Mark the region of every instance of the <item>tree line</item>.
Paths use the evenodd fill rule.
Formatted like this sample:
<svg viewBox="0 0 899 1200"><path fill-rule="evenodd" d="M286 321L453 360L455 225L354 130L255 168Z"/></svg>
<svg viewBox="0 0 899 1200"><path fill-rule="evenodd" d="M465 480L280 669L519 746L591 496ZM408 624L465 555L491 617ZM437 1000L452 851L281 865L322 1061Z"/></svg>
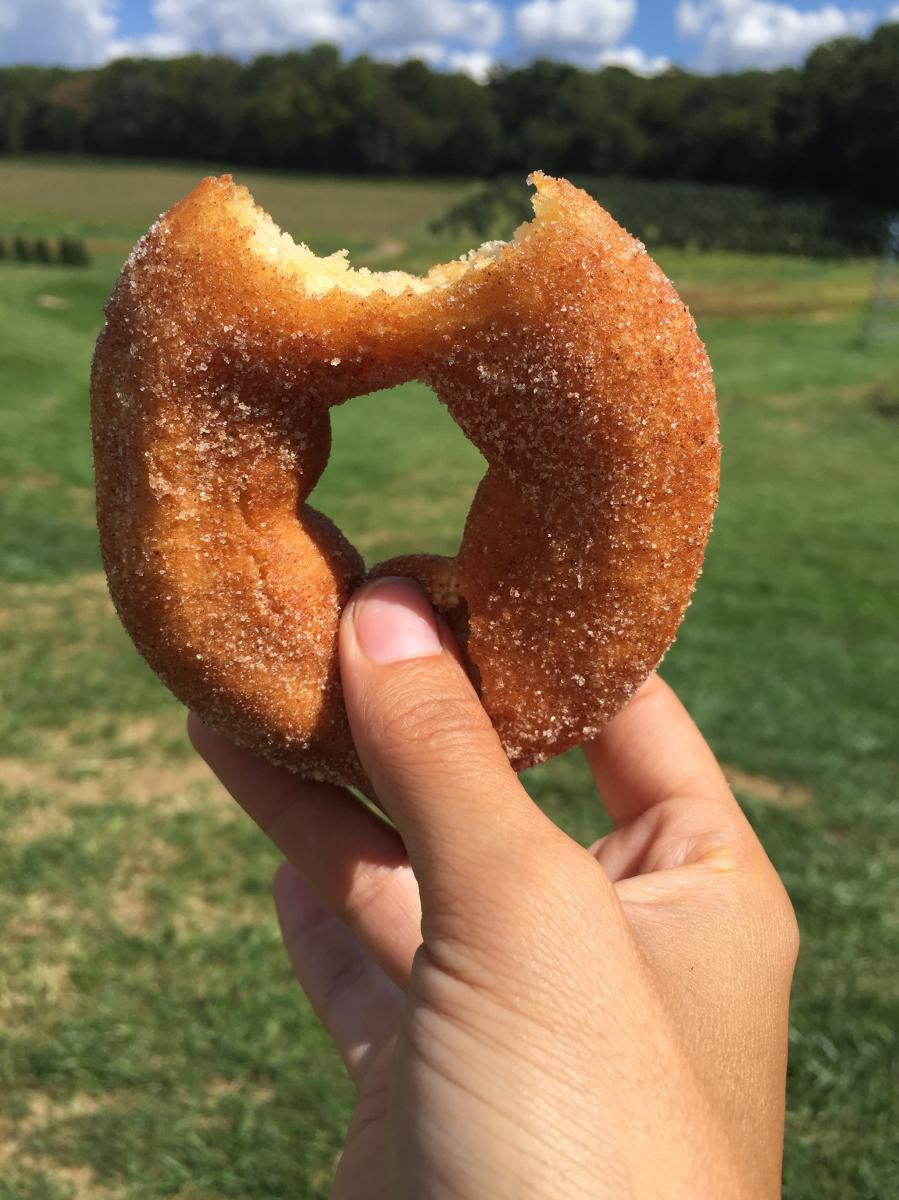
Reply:
<svg viewBox="0 0 899 1200"><path fill-rule="evenodd" d="M650 247L675 247L693 250L723 250L754 254L781 254L836 258L876 255L882 252L888 235L888 220L883 208L852 197L772 192L752 186L672 180L646 180L571 174L572 182L586 190L632 234ZM465 191L461 198L431 222L432 233L466 234L468 240L508 237L509 231L532 217L532 194L521 179L502 178Z"/></svg>
<svg viewBox="0 0 899 1200"><path fill-rule="evenodd" d="M171 60L118 60L96 70L14 67L0 70L0 154L55 153L193 159L275 168L354 174L481 176L488 178L540 168L549 172L752 185L769 189L841 195L881 205L899 205L899 23L879 26L868 39L842 38L814 49L802 67L708 76L673 68L653 78L641 78L618 66L592 72L544 59L520 68L499 67L483 85L461 74L435 72L419 60L390 65L363 56L344 61L333 47L321 46L241 63L226 58L194 56Z"/></svg>
<svg viewBox="0 0 899 1200"><path fill-rule="evenodd" d="M0 260L13 259L19 262L35 263L44 265L87 266L91 264L90 254L83 239L63 235L54 241L42 236L31 238L19 234L9 239L0 236Z"/></svg>

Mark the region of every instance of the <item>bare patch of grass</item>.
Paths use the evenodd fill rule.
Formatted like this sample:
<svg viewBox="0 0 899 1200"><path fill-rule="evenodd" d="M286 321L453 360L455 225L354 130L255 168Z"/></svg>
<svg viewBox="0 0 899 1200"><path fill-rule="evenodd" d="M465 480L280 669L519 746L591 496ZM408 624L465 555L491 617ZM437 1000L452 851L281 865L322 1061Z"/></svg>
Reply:
<svg viewBox="0 0 899 1200"><path fill-rule="evenodd" d="M60 807L53 811L43 807L30 811L16 836L26 840L34 840L51 832L58 832L66 826L66 807L100 802L114 797L127 799L138 805L151 805L166 813L205 808L215 794L221 795L221 789L204 763L197 758L177 766L155 756L147 761L132 761L122 757L88 760L92 766L99 764L99 771L73 778L65 756L58 752L57 762L6 757L0 760L0 787L10 792L34 792L55 797ZM231 813L222 813L223 819L231 819Z"/></svg>
<svg viewBox="0 0 899 1200"><path fill-rule="evenodd" d="M244 1097L249 1097L260 1103L266 1103L272 1100L275 1094L275 1090L270 1084L257 1082L249 1083L244 1080L218 1076L209 1080L205 1087L206 1093L215 1100L238 1094Z"/></svg>
<svg viewBox="0 0 899 1200"><path fill-rule="evenodd" d="M28 1109L26 1116L17 1120L0 1118L0 1166L43 1173L66 1188L73 1200L118 1200L123 1194L119 1189L110 1189L100 1184L92 1167L85 1165L62 1164L39 1152L38 1148L46 1132L63 1122L89 1118L106 1106L122 1102L118 1096L100 1096L79 1092L64 1100L52 1099L44 1093L36 1092L24 1098Z"/></svg>
<svg viewBox="0 0 899 1200"><path fill-rule="evenodd" d="M172 918L172 924L180 939L186 940L258 921L260 917L260 906L258 902L243 902L239 900L225 904L218 898L212 898L204 891L198 890L182 896L179 908Z"/></svg>
<svg viewBox="0 0 899 1200"><path fill-rule="evenodd" d="M161 806L163 811L172 812L194 809L205 800L223 792L202 760L194 759L175 768L161 763L147 763L131 766L125 771L115 771L110 768L105 780L106 787L115 786L129 799L140 805ZM230 808L223 816L229 820L232 814Z"/></svg>
<svg viewBox="0 0 899 1200"><path fill-rule="evenodd" d="M95 1171L90 1166L61 1166L40 1158L32 1158L29 1163L34 1167L45 1170L56 1180L71 1188L72 1200L118 1200L124 1194L118 1189L110 1189L100 1185L97 1180Z"/></svg>
<svg viewBox="0 0 899 1200"><path fill-rule="evenodd" d="M771 284L766 287L741 288L733 285L703 286L687 283L680 286L681 295L695 316L721 318L748 317L774 317L797 316L817 324L827 324L845 320L847 314L863 307L869 299L869 287L865 285L844 285L810 296L804 287Z"/></svg>
<svg viewBox="0 0 899 1200"><path fill-rule="evenodd" d="M38 842L47 837L66 834L72 831L73 823L70 814L58 805L32 803L23 806L20 811L9 823L5 831L9 844L20 845ZM3 771L3 762L0 760L0 775Z"/></svg>
<svg viewBox="0 0 899 1200"><path fill-rule="evenodd" d="M389 260L395 259L404 254L407 247L406 242L398 238L385 238L378 242L367 252L358 256L360 262L369 263L379 263Z"/></svg>
<svg viewBox="0 0 899 1200"><path fill-rule="evenodd" d="M36 301L39 308L60 311L66 311L72 307L71 301L63 297L48 293L39 294Z"/></svg>
<svg viewBox="0 0 899 1200"><path fill-rule="evenodd" d="M64 961L44 961L35 965L32 970L32 982L43 992L46 1002L54 1006L59 1006L64 996L70 990L70 973L69 964Z"/></svg>
<svg viewBox="0 0 899 1200"><path fill-rule="evenodd" d="M123 723L119 730L117 739L122 746L129 747L144 747L152 744L158 740L168 722L164 722L157 717L141 717Z"/></svg>
<svg viewBox="0 0 899 1200"><path fill-rule="evenodd" d="M15 477L10 477L0 480L0 492L5 492L15 487L27 490L34 489L47 489L59 486L62 481L57 474L45 471L31 471Z"/></svg>
<svg viewBox="0 0 899 1200"><path fill-rule="evenodd" d="M139 883L135 881L131 886L118 889L113 893L111 912L114 919L122 928L132 932L143 931L150 926L152 918L152 910L144 898Z"/></svg>
<svg viewBox="0 0 899 1200"><path fill-rule="evenodd" d="M148 895L150 887L168 876L180 857L180 852L172 843L158 837L145 838L124 854L109 886L110 913L117 924L129 932L138 932L148 929L155 915L155 909Z"/></svg>
<svg viewBox="0 0 899 1200"><path fill-rule="evenodd" d="M25 613L35 626L58 620L63 608L84 620L96 620L112 608L104 572L86 572L57 582L23 583L9 583L4 588L0 610L12 617ZM79 494L90 495L86 489L64 489ZM50 487L51 483L41 483L39 487Z"/></svg>
<svg viewBox="0 0 899 1200"><path fill-rule="evenodd" d="M60 929L71 927L82 915L78 906L73 900L66 900L37 891L27 893L17 900L17 911L6 924L6 932L9 938L25 940L32 938L51 938L55 939Z"/></svg>

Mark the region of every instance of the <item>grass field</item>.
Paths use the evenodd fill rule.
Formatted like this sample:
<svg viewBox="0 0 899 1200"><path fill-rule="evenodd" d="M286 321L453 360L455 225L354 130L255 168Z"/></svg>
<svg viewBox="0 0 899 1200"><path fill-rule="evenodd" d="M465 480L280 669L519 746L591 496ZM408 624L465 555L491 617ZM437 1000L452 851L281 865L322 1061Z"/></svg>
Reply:
<svg viewBox="0 0 899 1200"><path fill-rule="evenodd" d="M191 189L202 176L231 171L225 164L118 164L115 160L7 159L0 168L3 189L0 195L0 233L69 233L88 237L101 253L127 249L158 215ZM312 176L300 179L273 172L239 171L239 178L276 220L320 250L390 241L435 215L460 196L464 185L444 182L366 181Z"/></svg>
<svg viewBox="0 0 899 1200"><path fill-rule="evenodd" d="M268 898L275 856L187 752L181 711L137 657L111 612L100 569L93 522L86 383L93 338L126 241L194 179L193 170L0 164L0 233L22 229L85 234L96 256L90 270L0 265L0 805L4 832L0 858L0 1200L325 1197L350 1099L339 1065L289 978ZM881 1200L899 1193L892 1075L899 1023L894 961L899 945L896 714L899 685L899 425L898 342L862 347L859 336L874 265L661 253L659 258L691 302L717 369L725 449L721 508L697 599L664 669L705 730L793 896L804 935L792 1015L785 1196L792 1200ZM373 560L410 548L453 549L482 464L425 388L411 384L346 406L334 415L335 450L316 499ZM395 256L415 268L453 248L430 246L423 230L451 189L419 185L322 183L276 177L258 187L292 232L324 247L346 240L371 261ZM577 754L530 773L527 782L540 802L579 839L592 840L604 827Z"/></svg>

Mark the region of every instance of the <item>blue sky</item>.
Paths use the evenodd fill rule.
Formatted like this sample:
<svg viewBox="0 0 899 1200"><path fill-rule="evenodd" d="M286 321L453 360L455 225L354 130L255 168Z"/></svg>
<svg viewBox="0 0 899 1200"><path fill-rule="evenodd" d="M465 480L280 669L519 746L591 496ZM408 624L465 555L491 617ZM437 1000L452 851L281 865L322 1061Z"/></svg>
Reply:
<svg viewBox="0 0 899 1200"><path fill-rule="evenodd" d="M81 64L99 63L127 53L166 56L193 51L226 53L239 57L327 40L339 44L346 54L366 52L389 60L418 55L441 69L463 69L481 79L495 62L521 63L542 55L593 67L616 61L649 75L671 62L706 72L799 63L815 44L841 34L866 33L883 20L899 19L899 0L671 0L0 0L0 61Z"/></svg>
<svg viewBox="0 0 899 1200"><path fill-rule="evenodd" d="M678 51L682 54L689 54L689 47L677 33L673 0L643 0L637 5L632 40L650 55L667 55L674 58ZM124 37L137 37L150 33L154 28L151 0L125 0L119 7L120 31ZM499 0L496 6L510 16L514 16L514 8L521 7L512 0ZM500 49L510 55L512 48L512 38L508 29ZM800 7L814 7L814 0L807 0Z"/></svg>

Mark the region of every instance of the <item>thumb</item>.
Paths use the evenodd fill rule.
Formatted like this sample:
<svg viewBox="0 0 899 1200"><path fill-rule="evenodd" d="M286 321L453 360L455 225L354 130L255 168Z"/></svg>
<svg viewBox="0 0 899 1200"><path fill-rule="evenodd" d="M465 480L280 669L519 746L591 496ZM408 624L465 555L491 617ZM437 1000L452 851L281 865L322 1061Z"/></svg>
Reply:
<svg viewBox="0 0 899 1200"><path fill-rule="evenodd" d="M387 577L368 583L356 594L343 615L340 636L341 677L351 729L358 754L381 804L399 829L420 886L425 920L450 906L454 915L483 908L486 898L528 866L527 862L542 852L547 839L567 838L539 811L521 785L482 706L456 655L449 630L438 620L424 592L411 581Z"/></svg>

